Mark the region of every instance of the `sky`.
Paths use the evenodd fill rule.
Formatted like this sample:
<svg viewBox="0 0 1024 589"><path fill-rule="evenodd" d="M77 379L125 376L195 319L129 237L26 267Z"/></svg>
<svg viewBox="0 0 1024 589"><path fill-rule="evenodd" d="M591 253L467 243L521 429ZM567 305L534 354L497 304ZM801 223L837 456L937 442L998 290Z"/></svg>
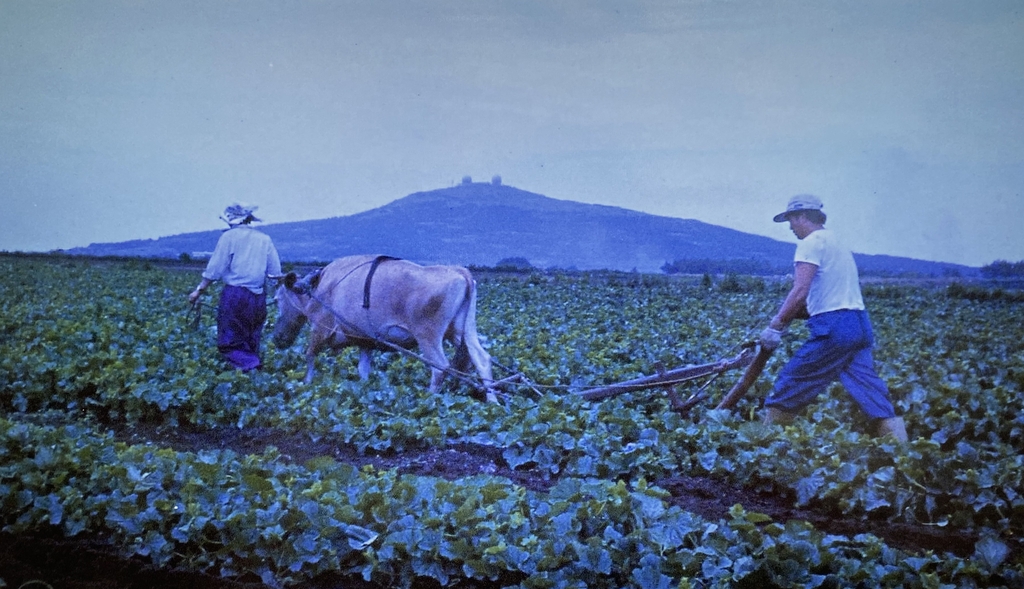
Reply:
<svg viewBox="0 0 1024 589"><path fill-rule="evenodd" d="M997 260L1024 261L1024 5L1019 0L609 1L555 0L75 0L0 0L0 251L44 251L221 228L220 213L234 201L256 204L265 223L344 216L375 208L410 194L500 176L504 184L551 197L697 220L796 243L786 225L770 221L794 193L814 193L823 199L829 223L855 251L981 266Z"/></svg>

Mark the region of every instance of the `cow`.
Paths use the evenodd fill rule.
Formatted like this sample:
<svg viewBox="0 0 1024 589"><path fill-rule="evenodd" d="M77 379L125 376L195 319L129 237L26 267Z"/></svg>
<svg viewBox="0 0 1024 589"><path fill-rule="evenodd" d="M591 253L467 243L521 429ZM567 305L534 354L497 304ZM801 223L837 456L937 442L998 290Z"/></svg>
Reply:
<svg viewBox="0 0 1024 589"><path fill-rule="evenodd" d="M338 258L317 272L298 280L294 273L288 273L274 295L279 310L272 338L276 346L283 349L292 345L307 320L312 326L306 351L307 369L304 382L312 382L316 355L325 348L336 350L351 346L359 347L358 371L361 379L367 379L371 369L371 351L392 349L385 342L405 348L416 346L431 368L430 392L439 391L449 366L463 372L473 366L485 385L487 401L495 402L491 358L481 345L476 326L476 285L468 269L457 266L422 266L409 261L382 256L358 255ZM444 339L456 345L454 367L448 360L443 349Z"/></svg>

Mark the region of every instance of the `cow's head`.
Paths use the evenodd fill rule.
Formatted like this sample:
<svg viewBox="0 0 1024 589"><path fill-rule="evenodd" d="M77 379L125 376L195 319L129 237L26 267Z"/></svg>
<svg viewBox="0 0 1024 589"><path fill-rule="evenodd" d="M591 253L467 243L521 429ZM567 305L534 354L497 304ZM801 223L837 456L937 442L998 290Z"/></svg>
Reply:
<svg viewBox="0 0 1024 589"><path fill-rule="evenodd" d="M306 309L310 294L301 294L293 290L297 279L295 272L289 272L278 286L275 295L275 301L279 310L272 337L275 345L281 349L289 347L293 344L307 320Z"/></svg>

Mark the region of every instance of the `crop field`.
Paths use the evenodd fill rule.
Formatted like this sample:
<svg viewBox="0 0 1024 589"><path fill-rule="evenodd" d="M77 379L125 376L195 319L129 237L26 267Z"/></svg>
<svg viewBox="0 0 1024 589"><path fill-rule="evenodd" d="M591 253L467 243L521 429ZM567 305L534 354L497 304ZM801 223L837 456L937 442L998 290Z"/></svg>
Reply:
<svg viewBox="0 0 1024 589"><path fill-rule="evenodd" d="M264 370L247 375L224 368L215 348L215 287L200 316L190 314L186 299L200 272L138 262L3 256L0 264L0 587L141 587L229 587L720 588L733 587L1024 587L1024 303L1018 295L981 286L874 281L864 288L876 335L876 368L889 385L911 440L906 446L879 437L837 384L790 427L763 426L758 412L775 374L806 334L800 324L735 411L715 411L714 404L741 375L729 371L706 387L711 398L684 416L672 411L664 392L650 389L590 403L576 393L585 388L734 356L758 332L787 292L785 279L675 277L604 273L479 274L478 325L501 378L521 371L534 386L508 387L498 404L484 404L468 386L449 380L442 393L428 393L429 370L411 358L378 352L370 380L358 380L354 351L319 357L317 378L305 385L304 335L291 349L278 349L264 337ZM684 398L705 382L697 380L678 387Z"/></svg>

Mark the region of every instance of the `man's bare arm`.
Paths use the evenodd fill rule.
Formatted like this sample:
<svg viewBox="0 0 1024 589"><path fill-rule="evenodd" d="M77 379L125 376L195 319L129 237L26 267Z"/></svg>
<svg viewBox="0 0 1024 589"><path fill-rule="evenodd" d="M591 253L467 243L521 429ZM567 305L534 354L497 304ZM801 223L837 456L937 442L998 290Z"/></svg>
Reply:
<svg viewBox="0 0 1024 589"><path fill-rule="evenodd" d="M785 330L793 320L806 316L806 300L814 277L818 269L816 265L805 262L796 262L794 272L794 283L778 312L772 319L769 326L779 331Z"/></svg>

